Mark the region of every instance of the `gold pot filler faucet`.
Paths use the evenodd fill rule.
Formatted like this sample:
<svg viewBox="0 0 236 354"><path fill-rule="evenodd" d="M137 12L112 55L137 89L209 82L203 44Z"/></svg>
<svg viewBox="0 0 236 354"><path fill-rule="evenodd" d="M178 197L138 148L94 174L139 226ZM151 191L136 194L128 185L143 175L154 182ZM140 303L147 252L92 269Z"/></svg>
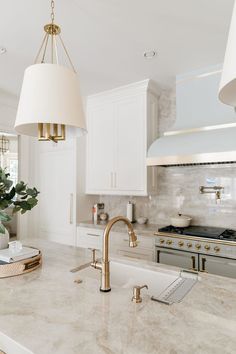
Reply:
<svg viewBox="0 0 236 354"><path fill-rule="evenodd" d="M93 260L91 264L91 267L101 270L101 282L100 291L104 292L108 292L111 290L110 283L110 273L109 250L109 237L111 229L116 222L122 221L126 224L128 228L129 240L129 246L132 247L136 247L137 245L137 237L135 233L132 225L129 220L125 217L121 216L117 216L117 217L112 218L108 223L104 231L103 238L103 243L102 258L101 262L98 262L95 258L95 251L97 250L93 250Z"/></svg>

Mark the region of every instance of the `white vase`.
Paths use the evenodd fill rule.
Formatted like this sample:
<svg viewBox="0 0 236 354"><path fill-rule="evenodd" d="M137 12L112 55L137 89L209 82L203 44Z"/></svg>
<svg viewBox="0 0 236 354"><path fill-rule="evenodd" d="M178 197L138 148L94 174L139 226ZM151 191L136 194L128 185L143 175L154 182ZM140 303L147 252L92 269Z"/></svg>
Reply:
<svg viewBox="0 0 236 354"><path fill-rule="evenodd" d="M0 249L4 249L8 248L9 238L9 233L7 229L5 229L5 234L0 233Z"/></svg>

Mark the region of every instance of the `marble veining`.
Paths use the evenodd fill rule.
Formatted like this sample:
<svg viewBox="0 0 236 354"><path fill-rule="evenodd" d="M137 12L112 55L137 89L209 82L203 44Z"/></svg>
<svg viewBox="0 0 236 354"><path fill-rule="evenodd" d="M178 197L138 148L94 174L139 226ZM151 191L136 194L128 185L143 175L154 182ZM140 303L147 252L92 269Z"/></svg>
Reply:
<svg viewBox="0 0 236 354"><path fill-rule="evenodd" d="M68 271L72 268L87 261L85 250L44 241L30 240L31 244L40 248L43 252L44 258L43 267L31 273L13 278L1 279L0 296L0 331L12 338L36 354L132 354L231 354L235 353L236 343L235 331L236 327L236 280L205 274L201 274L201 280L185 298L182 303L169 306L151 301L149 297L143 293L143 301L140 305L132 303L130 289L113 288L111 294L99 293L99 279L85 278L81 284L74 283L74 279L79 277L79 273L73 274ZM155 267L173 268L159 265Z"/></svg>
<svg viewBox="0 0 236 354"><path fill-rule="evenodd" d="M158 189L157 194L147 197L100 196L100 201L105 203L106 210L110 216L126 215L126 204L130 199L135 203L136 213L136 218L140 216L146 216L151 224L170 224L170 217L179 212L193 217L193 224L198 225L216 226L236 229L236 164L226 164L224 165L214 165L196 166L174 167L158 167L158 172L157 176L158 182ZM160 98L159 107L159 131L161 135L173 125L176 115L175 91L171 90L163 90ZM199 194L199 188L202 185L219 185L224 187L221 200L217 205L215 195Z"/></svg>

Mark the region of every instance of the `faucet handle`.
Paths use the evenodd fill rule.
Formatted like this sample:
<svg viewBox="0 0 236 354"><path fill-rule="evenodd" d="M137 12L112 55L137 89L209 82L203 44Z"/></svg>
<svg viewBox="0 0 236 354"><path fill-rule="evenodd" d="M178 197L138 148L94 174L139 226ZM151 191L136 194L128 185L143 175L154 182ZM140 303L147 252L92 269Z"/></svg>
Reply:
<svg viewBox="0 0 236 354"><path fill-rule="evenodd" d="M136 303L141 303L142 301L141 293L141 289L145 288L148 289L148 286L146 285L142 285L144 286L134 286L133 289L133 294L132 301Z"/></svg>
<svg viewBox="0 0 236 354"><path fill-rule="evenodd" d="M95 263L96 261L96 251L100 251L98 249L90 248L87 249L91 250L92 254L92 263Z"/></svg>
<svg viewBox="0 0 236 354"><path fill-rule="evenodd" d="M91 249L92 255L92 262L95 263L96 261L96 249Z"/></svg>
<svg viewBox="0 0 236 354"><path fill-rule="evenodd" d="M95 249L89 248L91 250L92 254L92 261L90 265L92 265L90 266L97 269L101 269L101 262L100 264L99 260L96 259L96 251L99 251L99 249Z"/></svg>

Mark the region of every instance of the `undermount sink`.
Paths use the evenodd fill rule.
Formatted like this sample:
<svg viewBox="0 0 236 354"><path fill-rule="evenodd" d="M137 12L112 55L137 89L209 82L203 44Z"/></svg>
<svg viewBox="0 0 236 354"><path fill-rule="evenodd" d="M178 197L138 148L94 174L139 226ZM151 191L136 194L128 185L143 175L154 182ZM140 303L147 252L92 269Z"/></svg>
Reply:
<svg viewBox="0 0 236 354"><path fill-rule="evenodd" d="M144 292L152 297L158 298L166 289L169 289L172 284L176 284L176 282L181 276L181 271L173 270L166 269L161 267L154 263L152 265L144 263L140 265L137 260L115 259L110 259L110 266L111 288L129 288L131 289L135 286L141 286L146 284L149 288ZM87 268L77 273L82 280L85 277L99 279L99 272L98 272L91 268ZM194 278L198 277L195 273Z"/></svg>
<svg viewBox="0 0 236 354"><path fill-rule="evenodd" d="M9 337L4 334L0 332L0 353L3 352L7 354L33 354L33 352L27 349Z"/></svg>

